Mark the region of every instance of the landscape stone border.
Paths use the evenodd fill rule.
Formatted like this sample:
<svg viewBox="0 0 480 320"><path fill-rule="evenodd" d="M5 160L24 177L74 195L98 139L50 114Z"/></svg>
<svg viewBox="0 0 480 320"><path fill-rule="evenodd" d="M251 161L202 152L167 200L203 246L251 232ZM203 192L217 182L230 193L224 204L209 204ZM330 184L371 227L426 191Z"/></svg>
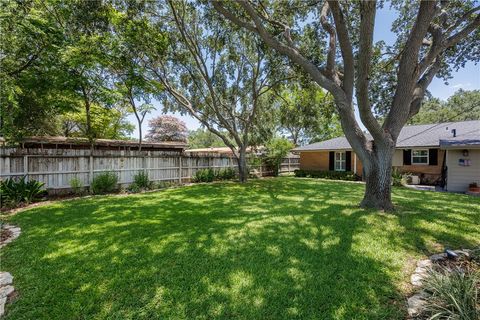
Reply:
<svg viewBox="0 0 480 320"><path fill-rule="evenodd" d="M411 284L416 288L421 288L430 271L434 264L437 264L447 259L447 253L439 253L430 256L429 259L421 260L417 262L416 268L410 279ZM422 313L426 301L427 293L423 290L421 290L416 293L407 299L407 305L408 313L410 318L414 318ZM471 251L467 249L463 250L458 250L452 251L459 256L469 256Z"/></svg>
<svg viewBox="0 0 480 320"><path fill-rule="evenodd" d="M8 272L0 271L0 317L4 316L5 309L5 305L9 296L15 291L14 287L12 286L13 282L13 276ZM9 237L1 241L0 239L0 249L20 236L21 230L20 228L12 225L6 224L2 224L1 229L9 231Z"/></svg>

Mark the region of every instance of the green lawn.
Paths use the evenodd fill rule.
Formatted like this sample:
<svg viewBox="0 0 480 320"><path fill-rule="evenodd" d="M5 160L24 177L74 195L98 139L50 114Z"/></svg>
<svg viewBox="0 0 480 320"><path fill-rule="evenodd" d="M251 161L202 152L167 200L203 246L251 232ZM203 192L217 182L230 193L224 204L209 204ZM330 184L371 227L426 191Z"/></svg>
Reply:
<svg viewBox="0 0 480 320"><path fill-rule="evenodd" d="M416 191L402 188L394 190L394 200L399 209L393 215L358 209L364 185L354 183L294 178L280 178L252 181L244 185L229 183L199 185L129 196L108 196L60 202L27 210L8 219L22 228L21 237L1 250L1 269L12 273L18 296L15 302L7 305L6 319L285 319L403 319L406 313L405 298L409 290L408 280L416 259L447 246L454 248L479 246L480 199L461 195Z"/></svg>

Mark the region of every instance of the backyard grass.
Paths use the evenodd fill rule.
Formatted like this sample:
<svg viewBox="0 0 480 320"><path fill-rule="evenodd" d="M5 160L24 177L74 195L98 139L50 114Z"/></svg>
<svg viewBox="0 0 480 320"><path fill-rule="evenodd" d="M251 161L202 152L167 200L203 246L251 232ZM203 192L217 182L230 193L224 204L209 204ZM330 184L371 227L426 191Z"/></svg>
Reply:
<svg viewBox="0 0 480 320"><path fill-rule="evenodd" d="M416 191L403 188L394 188L394 200L398 208L394 215L358 209L364 186L354 183L294 178L278 178L253 181L246 184L222 183L189 186L152 193L127 196L107 196L60 202L27 210L10 217L8 221L23 228L20 237L0 251L1 269L12 273L18 295L13 303L7 305L6 319L294 319L404 319L406 314L405 300L410 289L408 282L415 260L444 248L470 248L480 245L480 199L462 195Z"/></svg>

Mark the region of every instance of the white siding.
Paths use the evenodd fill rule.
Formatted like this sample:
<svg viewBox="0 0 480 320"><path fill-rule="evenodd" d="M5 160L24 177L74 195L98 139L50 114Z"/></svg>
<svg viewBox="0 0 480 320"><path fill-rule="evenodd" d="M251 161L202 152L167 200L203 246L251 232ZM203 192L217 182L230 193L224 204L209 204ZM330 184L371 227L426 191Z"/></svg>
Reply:
<svg viewBox="0 0 480 320"><path fill-rule="evenodd" d="M463 156L462 150L447 150L447 164L448 168L447 191L466 192L470 183L475 182L480 185L480 150L476 150L470 149L468 157ZM459 159L470 159L471 165L469 166L463 166L459 165Z"/></svg>
<svg viewBox="0 0 480 320"><path fill-rule="evenodd" d="M393 156L392 162L392 166L396 167L397 166L403 166L403 149L396 149Z"/></svg>

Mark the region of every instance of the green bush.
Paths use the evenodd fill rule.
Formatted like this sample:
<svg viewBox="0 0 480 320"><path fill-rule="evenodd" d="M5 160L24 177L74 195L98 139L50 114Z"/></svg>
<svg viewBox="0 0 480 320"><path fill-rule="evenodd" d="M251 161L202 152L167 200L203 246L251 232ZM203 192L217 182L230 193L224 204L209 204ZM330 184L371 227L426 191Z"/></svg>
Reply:
<svg viewBox="0 0 480 320"><path fill-rule="evenodd" d="M26 176L18 179L10 178L0 182L0 198L2 206L11 207L15 207L23 203L29 204L37 198L46 192L43 186L45 184L35 180L26 181Z"/></svg>
<svg viewBox="0 0 480 320"><path fill-rule="evenodd" d="M327 171L305 170L299 169L294 171L295 177L299 177L320 178L336 180L356 181L360 180L360 177L349 171Z"/></svg>
<svg viewBox="0 0 480 320"><path fill-rule="evenodd" d="M283 160L294 146L294 144L287 139L279 137L277 137L270 140L266 143L267 153L265 159L265 163L273 173L274 176L278 176L280 166Z"/></svg>
<svg viewBox="0 0 480 320"><path fill-rule="evenodd" d="M393 170L392 173L392 185L395 186L400 187L398 186L403 186L403 177L401 173L397 170Z"/></svg>
<svg viewBox="0 0 480 320"><path fill-rule="evenodd" d="M149 178L147 173L143 171L139 171L138 173L134 175L133 182L135 184L141 189L151 189L152 187L152 183Z"/></svg>
<svg viewBox="0 0 480 320"><path fill-rule="evenodd" d="M202 169L197 171L192 179L193 182L210 182L214 181L215 177L215 172L210 168L206 169Z"/></svg>
<svg viewBox="0 0 480 320"><path fill-rule="evenodd" d="M91 192L94 194L103 194L115 192L118 190L118 176L113 172L105 172L100 174L94 178L91 184Z"/></svg>
<svg viewBox="0 0 480 320"><path fill-rule="evenodd" d="M478 271L469 271L463 270L458 267L453 269L442 267L437 270L431 270L425 282L424 287L427 294L424 315L430 319L457 319L461 320L480 319L480 302L478 289L480 285L480 280Z"/></svg>
<svg viewBox="0 0 480 320"><path fill-rule="evenodd" d="M72 190L75 195L80 195L84 192L83 185L82 181L78 178L74 177L76 178L72 178L69 183Z"/></svg>
<svg viewBox="0 0 480 320"><path fill-rule="evenodd" d="M236 171L232 168L223 168L225 169L221 169L216 172L215 177L216 180L230 180L235 178L236 176Z"/></svg>

